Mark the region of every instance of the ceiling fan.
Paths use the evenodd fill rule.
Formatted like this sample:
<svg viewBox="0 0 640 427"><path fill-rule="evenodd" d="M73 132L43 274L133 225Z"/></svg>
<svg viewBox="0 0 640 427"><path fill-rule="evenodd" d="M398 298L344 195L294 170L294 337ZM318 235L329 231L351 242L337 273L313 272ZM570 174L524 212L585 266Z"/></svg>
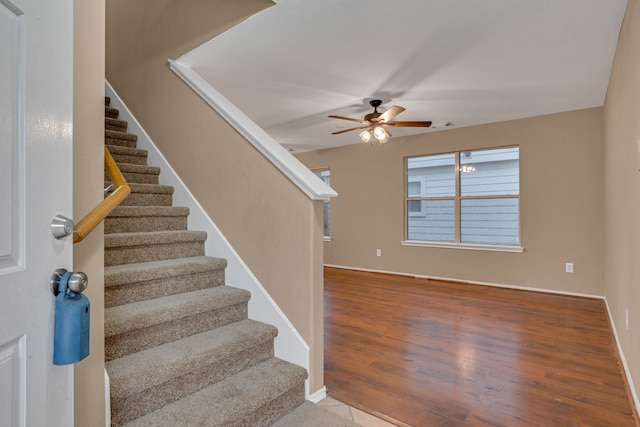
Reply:
<svg viewBox="0 0 640 427"><path fill-rule="evenodd" d="M432 121L390 121L395 117L406 109L397 105L392 106L382 113L378 112L377 108L383 103L378 99L370 100L370 105L374 108L374 112L365 115L363 120L356 119L342 116L331 115L327 117L357 122L362 125L355 127L331 133L335 135L356 130L364 129L359 135L363 142L369 142L373 136L381 143L385 143L391 136L386 128L387 126L398 127L431 127Z"/></svg>

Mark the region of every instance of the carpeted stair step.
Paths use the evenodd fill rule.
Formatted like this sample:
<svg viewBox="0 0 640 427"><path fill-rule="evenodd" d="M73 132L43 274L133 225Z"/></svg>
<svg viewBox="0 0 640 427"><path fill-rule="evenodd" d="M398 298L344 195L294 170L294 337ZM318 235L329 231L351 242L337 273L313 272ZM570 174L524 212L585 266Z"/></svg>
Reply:
<svg viewBox="0 0 640 427"><path fill-rule="evenodd" d="M117 265L104 268L105 296L105 307L110 307L186 292L224 285L227 262L226 259L202 256L141 263Z"/></svg>
<svg viewBox="0 0 640 427"><path fill-rule="evenodd" d="M304 402L304 381L308 375L304 369L278 359L272 358L249 368L220 382L214 384L145 416L126 425L130 427L191 426L213 426L236 427L246 426L257 427L269 426L284 415Z"/></svg>
<svg viewBox="0 0 640 427"><path fill-rule="evenodd" d="M132 354L105 363L110 378L113 416L112 423L116 425L132 420L234 375L242 370L273 357L273 341L278 332L275 327L247 319ZM164 424L143 423L139 425L185 426L190 425L207 425L187 422L188 418L178 418L178 421ZM299 399L304 398L304 378L307 372L300 368L296 369L288 368L296 371L296 381L302 379L302 392ZM280 378L273 377L260 379L271 384L281 382ZM248 381L261 381L258 377Z"/></svg>
<svg viewBox="0 0 640 427"><path fill-rule="evenodd" d="M119 206L112 211L105 219L104 224L104 234L131 232L140 232L178 230L186 230L188 223L189 208L185 207L163 206Z"/></svg>
<svg viewBox="0 0 640 427"><path fill-rule="evenodd" d="M115 108L105 105L105 117L110 118L117 119L119 114L119 110Z"/></svg>
<svg viewBox="0 0 640 427"><path fill-rule="evenodd" d="M136 148L137 139L137 135L120 131L105 129L105 144L132 148Z"/></svg>
<svg viewBox="0 0 640 427"><path fill-rule="evenodd" d="M134 164L145 165L147 164L148 150L120 146L114 145L106 145L112 155L117 164Z"/></svg>
<svg viewBox="0 0 640 427"><path fill-rule="evenodd" d="M247 305L250 298L250 292L228 286L219 286L205 289L112 307L105 310L105 360L109 361L120 357L215 328L246 319L248 315Z"/></svg>
<svg viewBox="0 0 640 427"><path fill-rule="evenodd" d="M117 165L118 166L128 184L134 183L155 184L159 184L160 167L122 163ZM110 177L105 170L105 180L110 181Z"/></svg>
<svg viewBox="0 0 640 427"><path fill-rule="evenodd" d="M160 232L124 233L108 234L104 236L104 266L110 266L189 257L204 256L204 244L207 234L202 231L162 231Z"/></svg>
<svg viewBox="0 0 640 427"><path fill-rule="evenodd" d="M124 132L126 132L128 124L127 121L112 118L106 117L105 118L105 130Z"/></svg>
<svg viewBox="0 0 640 427"><path fill-rule="evenodd" d="M171 206L173 202L173 196L174 188L171 186L167 186L155 184L145 184L132 183L128 185L131 187L131 192L119 206ZM105 182L105 188L111 183L109 182Z"/></svg>

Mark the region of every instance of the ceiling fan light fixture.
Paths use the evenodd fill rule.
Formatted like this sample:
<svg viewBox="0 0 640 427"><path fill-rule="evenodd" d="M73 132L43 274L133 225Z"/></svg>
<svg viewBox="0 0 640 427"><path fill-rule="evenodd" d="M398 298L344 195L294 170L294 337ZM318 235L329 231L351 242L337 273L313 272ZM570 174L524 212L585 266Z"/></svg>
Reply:
<svg viewBox="0 0 640 427"><path fill-rule="evenodd" d="M369 142L371 140L372 134L370 130L368 129L366 129L359 134L359 135L362 141L365 143Z"/></svg>
<svg viewBox="0 0 640 427"><path fill-rule="evenodd" d="M374 129L373 133L376 138L381 144L386 143L389 139L391 135L389 133L383 126L376 126Z"/></svg>

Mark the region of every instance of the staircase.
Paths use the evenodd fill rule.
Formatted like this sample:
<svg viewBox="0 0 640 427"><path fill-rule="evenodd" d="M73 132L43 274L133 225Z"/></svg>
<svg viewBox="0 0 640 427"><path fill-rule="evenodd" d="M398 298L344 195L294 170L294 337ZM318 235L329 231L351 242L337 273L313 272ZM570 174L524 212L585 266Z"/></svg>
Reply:
<svg viewBox="0 0 640 427"><path fill-rule="evenodd" d="M205 232L187 230L188 208L172 206L173 187L159 185L160 168L147 165L147 151L136 148L137 135L127 133L127 122L118 119L118 110L110 107L108 96L105 100L105 142L131 188L131 195L105 219L105 359L111 387L111 425L144 426L269 426L278 420L278 425L298 425L305 416L320 421L324 415L341 425L354 425L331 418L332 414L317 415L322 409L304 402L307 370L274 357L273 341L278 332L275 327L248 319L249 292L225 285L226 260L207 256L204 252Z"/></svg>

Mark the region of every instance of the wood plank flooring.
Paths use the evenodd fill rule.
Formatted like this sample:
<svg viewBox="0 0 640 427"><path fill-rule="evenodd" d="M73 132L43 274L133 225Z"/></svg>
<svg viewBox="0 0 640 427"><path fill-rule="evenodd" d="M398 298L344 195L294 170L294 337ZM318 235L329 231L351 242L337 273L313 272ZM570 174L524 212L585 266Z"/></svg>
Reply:
<svg viewBox="0 0 640 427"><path fill-rule="evenodd" d="M413 427L442 426L634 426L634 418L604 304L601 300L522 291L331 268L325 268L325 382L329 396L358 408Z"/></svg>

